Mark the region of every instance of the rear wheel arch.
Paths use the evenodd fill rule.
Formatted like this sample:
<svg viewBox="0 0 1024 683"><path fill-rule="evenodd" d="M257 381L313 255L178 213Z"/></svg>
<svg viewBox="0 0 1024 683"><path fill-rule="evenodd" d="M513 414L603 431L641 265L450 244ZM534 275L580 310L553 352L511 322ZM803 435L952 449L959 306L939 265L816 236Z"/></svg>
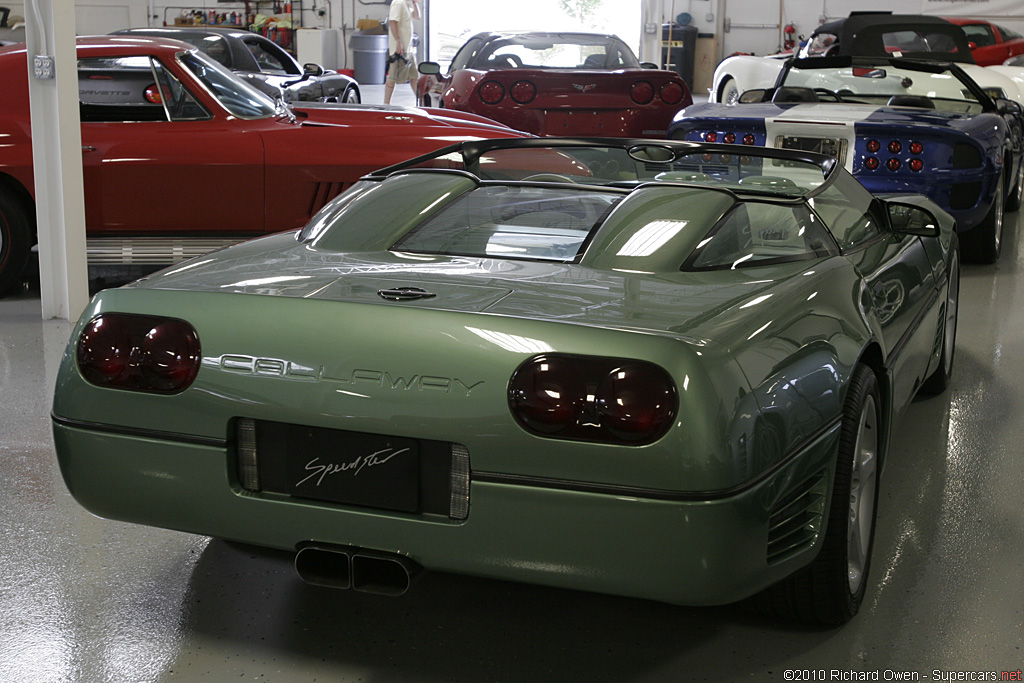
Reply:
<svg viewBox="0 0 1024 683"><path fill-rule="evenodd" d="M0 295L18 283L28 261L31 248L37 241L35 206L31 196L21 183L9 175L0 174Z"/></svg>
<svg viewBox="0 0 1024 683"><path fill-rule="evenodd" d="M36 223L35 202L33 197L26 187L16 178L8 174L0 172L0 193L10 195L20 202L30 218L33 226L33 237L36 238Z"/></svg>

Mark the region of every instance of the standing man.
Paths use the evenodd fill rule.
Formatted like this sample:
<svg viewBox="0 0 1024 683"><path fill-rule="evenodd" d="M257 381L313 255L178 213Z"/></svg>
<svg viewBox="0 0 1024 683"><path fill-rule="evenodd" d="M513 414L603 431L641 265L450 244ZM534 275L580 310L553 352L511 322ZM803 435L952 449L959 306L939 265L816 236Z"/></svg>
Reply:
<svg viewBox="0 0 1024 683"><path fill-rule="evenodd" d="M384 104L390 103L396 83L408 81L413 90L415 98L418 73L415 52L412 47L413 20L420 20L419 0L391 0L388 22L388 36L389 68L385 83Z"/></svg>

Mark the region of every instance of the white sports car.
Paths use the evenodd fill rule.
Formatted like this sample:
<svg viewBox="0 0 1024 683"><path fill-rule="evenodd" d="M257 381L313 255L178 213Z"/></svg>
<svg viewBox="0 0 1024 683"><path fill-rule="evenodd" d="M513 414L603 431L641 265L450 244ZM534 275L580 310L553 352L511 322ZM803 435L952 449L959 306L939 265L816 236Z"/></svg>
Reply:
<svg viewBox="0 0 1024 683"><path fill-rule="evenodd" d="M922 15L897 15L880 12L854 15L819 26L795 56L800 58L843 55L866 56L890 56L955 62L992 97L1010 99L1024 105L1024 71L1018 68L977 66L971 54L970 44L962 28L942 18ZM785 59L793 55L789 53L765 56L739 55L724 59L716 69L708 102L735 104L741 93L751 89L772 87L782 71Z"/></svg>

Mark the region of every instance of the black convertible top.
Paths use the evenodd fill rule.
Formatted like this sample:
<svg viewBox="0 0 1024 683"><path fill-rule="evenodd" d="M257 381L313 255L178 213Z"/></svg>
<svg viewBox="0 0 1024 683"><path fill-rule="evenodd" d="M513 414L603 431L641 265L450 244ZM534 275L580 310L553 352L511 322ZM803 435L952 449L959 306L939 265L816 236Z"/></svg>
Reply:
<svg viewBox="0 0 1024 683"><path fill-rule="evenodd" d="M919 59L949 61L972 64L976 62L971 53L968 39L962 28L940 17L923 15L900 15L882 11L852 12L849 17L821 24L811 35L811 39L820 34L832 34L838 36L838 54L842 55L892 57L894 47L899 47L900 56ZM896 34L907 34L899 36L899 43L894 45L891 37Z"/></svg>

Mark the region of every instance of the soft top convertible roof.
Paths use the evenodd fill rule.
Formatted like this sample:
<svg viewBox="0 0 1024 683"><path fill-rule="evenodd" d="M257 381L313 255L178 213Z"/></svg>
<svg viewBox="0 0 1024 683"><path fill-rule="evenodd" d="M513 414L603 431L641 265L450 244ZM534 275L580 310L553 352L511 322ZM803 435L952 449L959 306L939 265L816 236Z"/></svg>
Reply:
<svg viewBox="0 0 1024 683"><path fill-rule="evenodd" d="M853 12L849 17L822 24L813 32L811 37L824 33L839 35L839 54L859 56L892 56L891 47L883 39L883 35L904 32L918 33L927 43L927 50L901 50L901 56L920 59L950 61L974 64L968 39L962 28L943 18L924 15L900 15L880 11L876 12Z"/></svg>

